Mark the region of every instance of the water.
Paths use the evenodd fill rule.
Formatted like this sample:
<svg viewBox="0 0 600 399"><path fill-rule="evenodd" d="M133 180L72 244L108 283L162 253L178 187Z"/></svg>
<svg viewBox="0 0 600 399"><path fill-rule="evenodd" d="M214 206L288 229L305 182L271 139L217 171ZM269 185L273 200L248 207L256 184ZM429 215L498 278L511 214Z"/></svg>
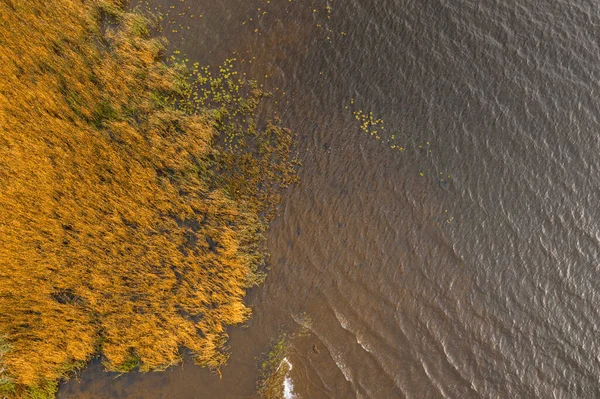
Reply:
<svg viewBox="0 0 600 399"><path fill-rule="evenodd" d="M600 49L598 38L600 11L594 2L579 0L544 2L529 0L478 1L406 0L289 1L227 0L216 2L164 1L183 26L166 34L193 61L216 64L236 51L246 72L273 87L280 102L273 108L299 134L302 182L285 193L280 215L270 230L271 271L265 285L249 293L254 315L246 327L231 328L231 358L221 377L187 363L161 374L134 374L115 378L95 362L85 373L62 388L59 398L254 398L257 358L281 331L309 331L293 341L289 358L294 391L300 398L600 398L600 269L599 103ZM352 108L375 113L408 149L401 153L363 133L352 116Z"/></svg>

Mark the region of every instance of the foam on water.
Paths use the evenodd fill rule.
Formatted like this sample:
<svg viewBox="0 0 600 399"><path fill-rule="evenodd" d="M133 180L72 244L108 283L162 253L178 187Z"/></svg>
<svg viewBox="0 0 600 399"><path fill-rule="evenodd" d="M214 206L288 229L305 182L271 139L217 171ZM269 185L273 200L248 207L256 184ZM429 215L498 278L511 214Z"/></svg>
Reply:
<svg viewBox="0 0 600 399"><path fill-rule="evenodd" d="M279 369L284 362L289 368L289 370L285 377L283 382L284 394L284 399L299 399L299 396L295 395L294 393L294 389L293 382L289 374L293 367L290 361L289 361L286 356L282 361L278 368Z"/></svg>

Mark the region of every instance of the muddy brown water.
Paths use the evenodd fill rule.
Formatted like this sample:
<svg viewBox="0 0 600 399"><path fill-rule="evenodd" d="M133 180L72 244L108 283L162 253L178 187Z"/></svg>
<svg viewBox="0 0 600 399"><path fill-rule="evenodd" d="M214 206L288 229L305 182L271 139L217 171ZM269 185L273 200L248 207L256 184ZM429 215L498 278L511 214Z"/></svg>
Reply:
<svg viewBox="0 0 600 399"><path fill-rule="evenodd" d="M599 284L600 221L599 149L600 8L594 2L579 0L544 2L529 0L382 0L290 1L286 0L150 1L144 6L169 12L164 34L193 62L216 65L236 53L242 70L276 92L272 108L299 136L301 183L285 192L280 216L269 231L270 273L264 286L252 290L247 298L255 313L246 325L230 328L231 357L220 377L188 362L161 373L117 375L103 372L99 361L61 388L58 398L255 398L258 359L281 332L308 331L292 341L290 359L295 396L302 398L600 398ZM402 153L362 132L351 110L371 111L386 122L386 135L395 134L407 149Z"/></svg>

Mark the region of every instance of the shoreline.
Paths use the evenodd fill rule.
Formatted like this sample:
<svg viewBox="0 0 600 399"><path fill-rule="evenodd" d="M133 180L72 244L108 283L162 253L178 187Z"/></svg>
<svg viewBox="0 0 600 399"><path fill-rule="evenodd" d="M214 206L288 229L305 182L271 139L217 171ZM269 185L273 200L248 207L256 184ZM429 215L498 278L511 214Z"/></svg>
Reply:
<svg viewBox="0 0 600 399"><path fill-rule="evenodd" d="M125 10L114 0L94 0L82 5L63 0L48 4L27 1L18 7L9 2L1 5L7 23L0 30L8 39L0 62L8 77L0 95L0 113L7 144L0 157L6 191L0 198L0 210L4 247L0 257L7 260L7 273L0 276L1 296L0 336L5 336L10 349L0 357L0 393L9 398L53 398L59 383L83 368L93 356L102 355L105 369L119 372L163 370L182 361L181 348L190 349L197 363L216 370L228 360L226 326L242 323L251 315L243 300L247 289L263 282L266 251L263 235L279 201L279 191L296 181L293 134L272 119L263 130L257 127L254 111L266 94L252 82L238 77L232 60L227 60L217 75L197 64L189 70L183 63L166 64L161 58L165 41L150 36L151 19ZM18 28L27 22L27 33Z"/></svg>

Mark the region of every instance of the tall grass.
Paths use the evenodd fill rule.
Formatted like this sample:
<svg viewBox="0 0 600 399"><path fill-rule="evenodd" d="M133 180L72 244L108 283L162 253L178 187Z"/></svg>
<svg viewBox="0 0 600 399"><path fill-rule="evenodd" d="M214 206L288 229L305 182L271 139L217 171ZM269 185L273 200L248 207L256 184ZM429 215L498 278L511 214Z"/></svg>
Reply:
<svg viewBox="0 0 600 399"><path fill-rule="evenodd" d="M0 5L0 245L0 355L0 394L12 398L51 398L60 382L100 352L109 371L161 370L181 361L181 349L189 347L198 363L218 369L227 359L225 326L244 322L251 313L242 301L247 288L261 280L261 266L265 260L263 233L279 199L278 191L295 180L291 134L274 121L259 130L253 113L263 95L224 69L218 76L161 62L164 41L149 37L148 18L123 11L119 0L1 0ZM233 97L217 95L220 90L230 91Z"/></svg>
<svg viewBox="0 0 600 399"><path fill-rule="evenodd" d="M6 368L3 364L3 358L10 348L10 347L4 338L0 336L0 395L7 395L13 392L14 388L13 379L9 376Z"/></svg>

